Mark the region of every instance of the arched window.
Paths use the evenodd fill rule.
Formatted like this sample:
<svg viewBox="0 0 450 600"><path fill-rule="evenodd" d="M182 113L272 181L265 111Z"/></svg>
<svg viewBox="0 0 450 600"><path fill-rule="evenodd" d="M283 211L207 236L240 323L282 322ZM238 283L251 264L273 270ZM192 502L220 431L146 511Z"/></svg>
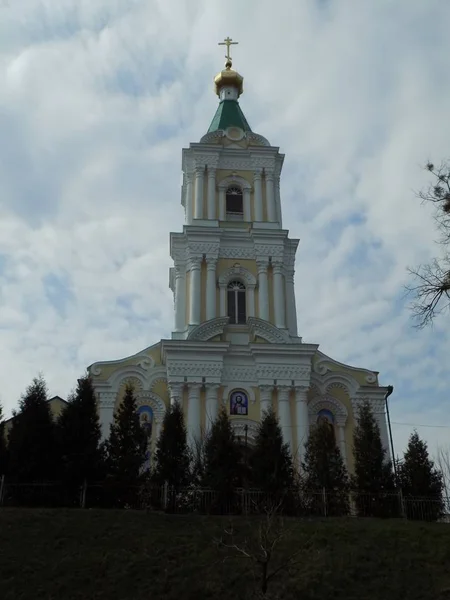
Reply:
<svg viewBox="0 0 450 600"><path fill-rule="evenodd" d="M325 409L321 409L323 410L320 410L317 416L317 425L321 425L326 424L330 428L333 433L333 436L335 436L334 425L334 421L335 421L333 413L329 410Z"/></svg>
<svg viewBox="0 0 450 600"><path fill-rule="evenodd" d="M230 320L230 324L244 324L246 321L246 289L244 284L239 281L232 281L228 284L227 291L227 297L228 309L227 313Z"/></svg>
<svg viewBox="0 0 450 600"><path fill-rule="evenodd" d="M237 186L229 186L226 192L226 220L243 220L243 194L241 188Z"/></svg>

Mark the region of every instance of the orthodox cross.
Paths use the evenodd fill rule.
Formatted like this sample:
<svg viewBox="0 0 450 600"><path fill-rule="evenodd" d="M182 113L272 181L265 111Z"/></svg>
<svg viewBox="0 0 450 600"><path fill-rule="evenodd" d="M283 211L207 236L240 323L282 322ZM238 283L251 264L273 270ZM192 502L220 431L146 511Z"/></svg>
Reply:
<svg viewBox="0 0 450 600"><path fill-rule="evenodd" d="M229 37L225 38L223 42L218 43L218 45L223 45L227 46L227 53L225 57L227 60L231 61L230 50L230 46L232 45L236 45L239 43L237 42L233 42L231 38L228 36Z"/></svg>

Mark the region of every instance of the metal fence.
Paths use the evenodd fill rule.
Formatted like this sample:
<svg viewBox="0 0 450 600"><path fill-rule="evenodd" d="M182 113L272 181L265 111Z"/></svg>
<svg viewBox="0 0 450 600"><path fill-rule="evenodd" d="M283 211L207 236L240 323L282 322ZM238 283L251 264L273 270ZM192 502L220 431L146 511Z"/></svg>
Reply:
<svg viewBox="0 0 450 600"><path fill-rule="evenodd" d="M400 491L380 494L345 493L326 490L308 492L291 489L275 493L269 493L259 490L242 488L224 492L192 486L177 489L166 484L159 485L149 481L137 486L104 482L74 486L61 483L34 483L30 484L7 482L3 476L0 480L0 506L19 507L59 507L121 509L160 511L173 514L233 515L252 515L261 514L275 509L284 515L308 518L341 516L387 518L402 518L417 520L450 522L450 498L444 498L443 504L434 498L405 496Z"/></svg>

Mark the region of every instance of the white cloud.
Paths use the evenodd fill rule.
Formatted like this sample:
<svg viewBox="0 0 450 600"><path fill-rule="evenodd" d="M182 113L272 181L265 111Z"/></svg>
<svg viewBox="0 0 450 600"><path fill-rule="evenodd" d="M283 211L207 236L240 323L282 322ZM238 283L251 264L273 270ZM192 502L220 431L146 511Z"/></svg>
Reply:
<svg viewBox="0 0 450 600"><path fill-rule="evenodd" d="M418 430L434 445L450 438L450 422L445 409L449 381L445 357L450 354L448 318L440 321L434 330L414 331L402 297L407 267L428 260L438 248L430 209L416 200L413 193L428 183L420 167L429 157L437 161L448 156L450 84L445 76L450 46L447 33L450 7L436 0L387 3L265 1L257 2L110 0L21 0L0 6L0 184L0 349L1 399L8 413L37 371L43 370L52 392L65 396L90 362L129 355L171 333L172 295L168 288L169 232L181 230L180 183L181 148L201 138L217 108L211 80L223 63L223 49L215 45L228 33L241 44L234 48L235 65L245 77L245 93L240 103L251 125L286 154L282 191L284 217L293 237L300 237L296 282L300 334L340 361L379 370L382 384L393 383L392 421L449 427ZM411 426L394 426L397 448L404 447Z"/></svg>

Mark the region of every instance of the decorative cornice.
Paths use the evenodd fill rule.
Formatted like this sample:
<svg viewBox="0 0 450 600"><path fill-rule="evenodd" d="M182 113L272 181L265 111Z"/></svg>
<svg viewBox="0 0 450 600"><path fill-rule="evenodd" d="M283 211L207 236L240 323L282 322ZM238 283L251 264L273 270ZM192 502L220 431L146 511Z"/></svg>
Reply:
<svg viewBox="0 0 450 600"><path fill-rule="evenodd" d="M207 341L214 337L218 335L223 335L224 329L228 323L230 317L218 317L205 322L197 326L189 332L187 339L194 341Z"/></svg>
<svg viewBox="0 0 450 600"><path fill-rule="evenodd" d="M203 377L212 377L220 379L222 371L222 362L208 361L199 361L177 360L169 359L167 365L168 378L183 376L187 377L196 376L200 377L200 382Z"/></svg>
<svg viewBox="0 0 450 600"><path fill-rule="evenodd" d="M266 257L278 258L282 261L284 254L284 244L255 244L255 253L257 257L268 256Z"/></svg>
<svg viewBox="0 0 450 600"><path fill-rule="evenodd" d="M213 258L218 258L219 254L219 242L197 242L189 241L187 249L189 253L195 256L200 256L207 255Z"/></svg>
<svg viewBox="0 0 450 600"><path fill-rule="evenodd" d="M253 336L258 336L264 339L270 343L290 343L290 338L287 333L279 329L267 321L256 317L249 317L247 321L250 331Z"/></svg>
<svg viewBox="0 0 450 600"><path fill-rule="evenodd" d="M252 247L240 247L236 246L230 247L225 247L221 246L219 250L219 258L244 259L255 259L255 249Z"/></svg>
<svg viewBox="0 0 450 600"><path fill-rule="evenodd" d="M238 366L224 365L222 375L222 381L225 383L236 381L246 382L247 383L251 382L257 384L257 379L256 370L254 366Z"/></svg>
<svg viewBox="0 0 450 600"><path fill-rule="evenodd" d="M282 380L292 380L309 379L310 372L310 368L294 364L276 364L272 363L270 364L257 364L256 369L258 380L268 380L266 379L275 380L273 379Z"/></svg>

